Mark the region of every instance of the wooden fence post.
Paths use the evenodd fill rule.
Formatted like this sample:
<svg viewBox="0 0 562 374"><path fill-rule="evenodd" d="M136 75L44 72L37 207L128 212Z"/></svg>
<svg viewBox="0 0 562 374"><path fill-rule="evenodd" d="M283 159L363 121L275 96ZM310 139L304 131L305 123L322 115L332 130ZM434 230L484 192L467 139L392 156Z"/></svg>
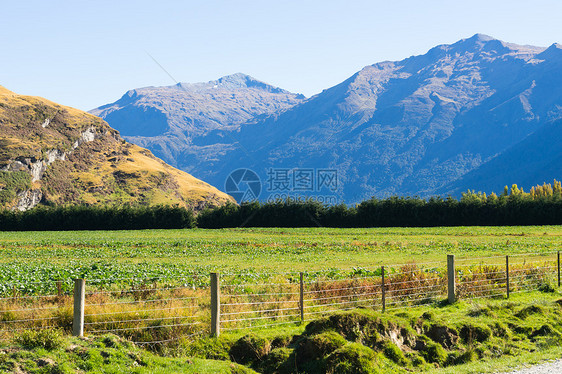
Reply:
<svg viewBox="0 0 562 374"><path fill-rule="evenodd" d="M216 337L220 336L220 279L218 273L210 273L211 279L211 334Z"/></svg>
<svg viewBox="0 0 562 374"><path fill-rule="evenodd" d="M560 287L560 251L558 251L558 256L557 254L558 262L558 287Z"/></svg>
<svg viewBox="0 0 562 374"><path fill-rule="evenodd" d="M73 321L72 328L73 336L79 337L83 337L84 327L84 317L85 295L85 279L74 279L74 300Z"/></svg>
<svg viewBox="0 0 562 374"><path fill-rule="evenodd" d="M60 298L62 295L62 280L61 282L60 280L56 282L57 292L57 296Z"/></svg>
<svg viewBox="0 0 562 374"><path fill-rule="evenodd" d="M506 255L506 295L508 299L510 295L510 284L509 265L509 257L510 256Z"/></svg>
<svg viewBox="0 0 562 374"><path fill-rule="evenodd" d="M456 295L455 272L455 255L447 255L447 263L448 285L448 302L453 304L456 300Z"/></svg>
<svg viewBox="0 0 562 374"><path fill-rule="evenodd" d="M386 307L386 298L385 279L385 270L384 266L381 266L381 272L382 280L381 284L382 300L382 311L384 314Z"/></svg>
<svg viewBox="0 0 562 374"><path fill-rule="evenodd" d="M303 272L300 272L300 285L299 304L301 321L304 321L304 287Z"/></svg>

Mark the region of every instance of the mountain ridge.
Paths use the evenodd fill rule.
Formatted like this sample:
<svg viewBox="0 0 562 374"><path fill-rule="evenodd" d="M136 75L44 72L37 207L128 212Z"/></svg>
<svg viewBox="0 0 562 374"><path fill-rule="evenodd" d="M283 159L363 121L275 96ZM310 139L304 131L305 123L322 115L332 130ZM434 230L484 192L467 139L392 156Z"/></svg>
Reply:
<svg viewBox="0 0 562 374"><path fill-rule="evenodd" d="M200 137L196 146L207 151L192 159L174 158L178 166L220 187L232 171L241 168L253 169L265 184L268 170L279 168L333 169L338 171L339 188L334 194L341 201L352 203L374 196L384 197L396 194L428 196L444 188L519 143L549 122L562 118L562 92L558 89L562 70L562 50L556 43L547 48L512 44L481 34L452 43L436 46L423 55L412 56L401 61L385 61L366 66L346 80L313 96L263 117L255 117L241 125L226 123L214 129L213 136Z"/></svg>

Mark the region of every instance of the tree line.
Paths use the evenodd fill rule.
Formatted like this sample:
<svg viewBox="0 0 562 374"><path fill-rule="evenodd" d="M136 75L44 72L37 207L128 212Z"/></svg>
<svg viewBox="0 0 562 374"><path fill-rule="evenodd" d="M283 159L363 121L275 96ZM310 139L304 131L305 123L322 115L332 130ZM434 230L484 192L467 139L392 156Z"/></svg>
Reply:
<svg viewBox="0 0 562 374"><path fill-rule="evenodd" d="M460 199L437 197L424 198L395 196L383 199L373 198L351 206L343 204L329 206L312 200L300 201L251 202L238 205L230 203L219 207L204 210L196 216L191 210L174 206L123 206L119 207L93 206L38 207L24 212L7 210L0 210L0 231L36 230L106 230L208 228L249 227L397 227L532 225L553 225L562 224L562 184L555 180L553 184L537 185L527 192L515 185L510 188L506 187L501 195L470 191L463 193Z"/></svg>
<svg viewBox="0 0 562 374"><path fill-rule="evenodd" d="M41 206L25 211L0 210L0 231L32 231L81 230L121 230L144 229L168 229L191 228L195 227L196 219L191 210L173 206L158 206L154 207L140 206L127 206L118 207L100 206L77 206L49 207Z"/></svg>
<svg viewBox="0 0 562 374"><path fill-rule="evenodd" d="M329 206L310 200L302 202L290 201L280 201L268 203L253 202L240 205L229 204L215 209L203 211L197 218L197 226L203 228L242 227L397 227L462 226L539 225L551 225L562 224L562 184L555 180L553 184L546 184L534 187L528 193L514 184L511 188L506 187L501 195L470 191L463 193L460 199L449 197L431 197L426 199L417 197L401 197L395 196L384 199L373 198L350 207L344 204Z"/></svg>

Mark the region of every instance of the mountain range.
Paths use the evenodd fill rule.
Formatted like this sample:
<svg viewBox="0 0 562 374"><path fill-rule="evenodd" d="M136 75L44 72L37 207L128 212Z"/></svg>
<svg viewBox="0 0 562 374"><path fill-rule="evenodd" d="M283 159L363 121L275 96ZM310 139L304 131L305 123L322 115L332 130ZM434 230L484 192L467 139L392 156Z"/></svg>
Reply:
<svg viewBox="0 0 562 374"><path fill-rule="evenodd" d="M425 54L394 62L386 61L367 66L343 82L307 99L242 74L237 74L206 83L144 88L127 92L119 101L90 111L106 120L128 140L146 147L163 160L233 194L238 190L250 189L263 200L270 196L288 195L325 197L329 195L347 203L354 203L373 196L410 195L459 194L468 189L500 192L504 185L516 183L527 188L559 177L562 159L557 142L562 115L562 45L554 44L547 48L511 44L480 34L453 44L436 46ZM250 187L260 181L259 191ZM251 170L233 173L241 168Z"/></svg>
<svg viewBox="0 0 562 374"><path fill-rule="evenodd" d="M18 95L0 86L0 207L21 210L27 210L40 204L53 205L83 204L88 205L175 205L200 210L206 207L217 206L233 200L230 196L180 170L173 168L154 156L150 151L125 141L119 134L100 118L76 109L60 105L39 97Z"/></svg>

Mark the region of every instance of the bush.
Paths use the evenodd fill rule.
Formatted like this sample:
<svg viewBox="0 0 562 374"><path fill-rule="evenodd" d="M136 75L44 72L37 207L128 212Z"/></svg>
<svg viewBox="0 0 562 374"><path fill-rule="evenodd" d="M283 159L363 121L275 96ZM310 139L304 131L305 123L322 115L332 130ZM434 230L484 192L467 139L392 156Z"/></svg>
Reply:
<svg viewBox="0 0 562 374"><path fill-rule="evenodd" d="M472 350L466 350L468 351L460 352L451 352L447 358L446 364L447 366L452 365L456 365L465 364L474 361L478 358L478 356L476 352Z"/></svg>
<svg viewBox="0 0 562 374"><path fill-rule="evenodd" d="M229 360L230 356L229 352L234 342L227 340L222 336L218 338L214 337L203 337L190 341L182 342L182 353L187 356L205 359L220 360Z"/></svg>
<svg viewBox="0 0 562 374"><path fill-rule="evenodd" d="M184 208L169 206L157 206L153 207L139 206L124 206L120 207L92 206L40 207L22 212L14 212L0 209L0 231L10 231L59 230L116 230L139 229L170 229L193 228L195 224L195 218L192 211Z"/></svg>

